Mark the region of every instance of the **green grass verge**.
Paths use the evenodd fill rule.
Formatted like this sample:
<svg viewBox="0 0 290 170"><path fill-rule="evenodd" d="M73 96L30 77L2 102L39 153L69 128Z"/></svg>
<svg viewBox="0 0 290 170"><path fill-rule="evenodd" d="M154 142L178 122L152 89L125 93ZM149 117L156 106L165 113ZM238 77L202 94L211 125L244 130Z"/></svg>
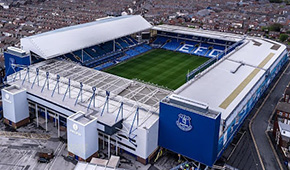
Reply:
<svg viewBox="0 0 290 170"><path fill-rule="evenodd" d="M130 79L136 78L142 80L146 82L150 82L162 86L164 86L170 89L175 90L186 82L186 74L190 71L196 68L208 60L208 58L196 56L178 52L164 50L162 49L156 49L149 52L143 54L127 61L121 63L104 71L113 74Z"/></svg>

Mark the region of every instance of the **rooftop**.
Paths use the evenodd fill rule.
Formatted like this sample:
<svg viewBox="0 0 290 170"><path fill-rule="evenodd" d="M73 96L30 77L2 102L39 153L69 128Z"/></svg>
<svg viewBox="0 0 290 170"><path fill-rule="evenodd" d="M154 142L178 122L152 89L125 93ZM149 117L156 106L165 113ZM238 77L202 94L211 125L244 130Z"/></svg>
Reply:
<svg viewBox="0 0 290 170"><path fill-rule="evenodd" d="M85 115L80 119L76 118L80 123L85 124L90 121L90 116L108 124L114 124L116 120L120 120L120 115L118 118L118 112L121 105L123 102L123 125L129 130L138 107L139 109L139 125L135 122L134 127L138 126L143 127L150 127L154 122L158 120L159 108L159 101L173 92L153 86L130 80L107 73L99 71L70 62L51 59L29 66L29 76L23 81L24 78L27 73L27 69L25 69L15 74L8 76L8 83L11 85L17 85L27 89L28 96L36 96L47 102L60 106L60 109L66 109L66 112L60 112L66 116L70 116L77 112L82 111ZM65 100L62 100L67 89L69 80L71 85L71 98L67 93ZM108 91L110 93L109 98L109 108L104 109ZM49 90L45 84L47 71L49 74ZM95 106L93 101L91 101L93 94L93 87L96 87L95 96ZM76 100L80 91L80 83L83 84L81 97L77 100ZM37 80L36 71L37 67L39 70L39 86ZM57 75L59 75L59 88L56 88L57 80ZM21 79L19 78L19 74L21 74Z"/></svg>
<svg viewBox="0 0 290 170"><path fill-rule="evenodd" d="M276 109L283 112L290 113L290 103L284 102L280 102L277 104L277 108Z"/></svg>
<svg viewBox="0 0 290 170"><path fill-rule="evenodd" d="M112 40L135 33L149 29L153 26L142 17L138 15L126 15L128 16L114 17L109 17L92 22L73 26L63 28L35 35L21 39L21 48L28 52L33 52L41 57L45 59L50 59L54 57L62 55L67 53L85 48L102 43Z"/></svg>
<svg viewBox="0 0 290 170"><path fill-rule="evenodd" d="M77 113L69 117L69 119L73 120L83 125L84 126L93 120L96 119L96 118L89 115L85 115L85 113L83 112L77 112Z"/></svg>
<svg viewBox="0 0 290 170"><path fill-rule="evenodd" d="M238 107L240 103L253 87L282 53L287 48L282 44L278 50L271 49L273 42L259 38L248 37L243 44L226 56L221 60L195 78L185 84L175 91L174 93L193 100L205 103L212 109L222 113L220 117L224 120L232 119L235 116L231 116L234 110ZM257 41L260 45L253 45L257 44Z"/></svg>
<svg viewBox="0 0 290 170"><path fill-rule="evenodd" d="M279 128L282 136L290 138L290 125L282 123L283 122L278 121Z"/></svg>
<svg viewBox="0 0 290 170"><path fill-rule="evenodd" d="M235 34L224 33L215 31L210 31L201 29L197 29L185 27L180 26L168 25L164 24L162 25L154 26L152 29L163 31L166 31L170 32L183 34L187 35L191 35L205 37L217 39L231 41L235 41L233 42L239 41L243 39L243 36Z"/></svg>
<svg viewBox="0 0 290 170"><path fill-rule="evenodd" d="M17 93L18 92L25 91L23 89L15 85L13 86L11 86L4 89L4 90L9 92L13 94Z"/></svg>

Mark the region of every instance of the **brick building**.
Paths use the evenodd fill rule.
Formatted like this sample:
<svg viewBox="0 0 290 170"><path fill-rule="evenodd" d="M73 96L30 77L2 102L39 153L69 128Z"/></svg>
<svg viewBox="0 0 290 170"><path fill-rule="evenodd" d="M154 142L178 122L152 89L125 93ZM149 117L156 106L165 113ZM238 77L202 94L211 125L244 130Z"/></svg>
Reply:
<svg viewBox="0 0 290 170"><path fill-rule="evenodd" d="M276 143L279 147L284 155L285 159L290 160L290 154L289 150L290 142L290 99L289 101L290 95L290 83L285 90L284 94L280 101L279 102L276 107L275 114L274 124L273 131L273 135L275 139Z"/></svg>

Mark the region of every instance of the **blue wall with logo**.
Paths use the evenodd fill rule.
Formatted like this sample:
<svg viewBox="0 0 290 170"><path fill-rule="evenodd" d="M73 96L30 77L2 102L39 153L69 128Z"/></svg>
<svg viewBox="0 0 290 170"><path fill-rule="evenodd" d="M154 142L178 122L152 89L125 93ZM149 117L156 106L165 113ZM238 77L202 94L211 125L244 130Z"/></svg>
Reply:
<svg viewBox="0 0 290 170"><path fill-rule="evenodd" d="M13 74L16 70L16 72L22 69L18 68L14 68L14 70L11 65L12 64L26 65L30 65L30 57L29 55L25 56L18 56L14 54L11 54L7 52L4 52L5 64L5 71L6 77L10 75L11 74Z"/></svg>
<svg viewBox="0 0 290 170"><path fill-rule="evenodd" d="M160 103L159 132L159 137L158 142L160 146L172 151L180 154L209 166L213 165L217 157L218 151L219 128L220 124L220 114L215 119L211 118L179 108L170 105L166 103ZM182 122L179 115L186 116L186 121ZM192 128L189 127L191 124Z"/></svg>

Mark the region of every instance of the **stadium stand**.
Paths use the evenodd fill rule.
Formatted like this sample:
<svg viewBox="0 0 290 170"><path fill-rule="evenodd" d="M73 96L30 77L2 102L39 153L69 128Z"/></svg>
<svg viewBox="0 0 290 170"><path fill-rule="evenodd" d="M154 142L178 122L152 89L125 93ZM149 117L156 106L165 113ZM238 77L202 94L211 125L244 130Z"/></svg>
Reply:
<svg viewBox="0 0 290 170"><path fill-rule="evenodd" d="M132 37L130 36L125 37L135 44L138 44L137 40L136 40Z"/></svg>
<svg viewBox="0 0 290 170"><path fill-rule="evenodd" d="M111 58L109 58L101 61L109 61L105 63L103 63L95 67L94 69L98 70L102 70L112 66L120 62L122 62L126 60L130 59L136 56L151 50L153 48L146 44L141 44L141 45L133 47L129 49L127 49L123 54L122 52L117 55L116 55Z"/></svg>
<svg viewBox="0 0 290 170"><path fill-rule="evenodd" d="M111 61L112 62L108 62L100 65L94 68L94 69L99 70L101 70L111 66L115 64L115 63Z"/></svg>
<svg viewBox="0 0 290 170"><path fill-rule="evenodd" d="M72 53L68 53L66 54L62 57L70 59L72 61L76 62L80 62L80 61L79 57L78 60Z"/></svg>
<svg viewBox="0 0 290 170"><path fill-rule="evenodd" d="M107 53L114 51L113 50L113 43L114 42L110 41L108 42L107 42L103 44L100 46L103 50L104 51Z"/></svg>
<svg viewBox="0 0 290 170"><path fill-rule="evenodd" d="M75 51L61 56L62 59L68 59L74 62L78 62L85 66L93 68L97 70L102 70L112 66L118 63L132 58L148 51L152 49L152 47L146 44L139 44L133 37L129 36L125 36L115 40L115 51L113 45L114 45L114 41L110 41L92 46L84 49ZM211 58L213 58L219 55L222 55L226 48L233 44L229 41L219 40L198 38L194 36L190 35L184 35L180 34L163 32L159 32L158 36L156 38L152 43L154 47L158 48L162 48L168 50L181 52Z"/></svg>
<svg viewBox="0 0 290 170"><path fill-rule="evenodd" d="M120 38L115 41L119 44L120 44L120 46L124 49L130 46L129 44L124 41Z"/></svg>
<svg viewBox="0 0 290 170"><path fill-rule="evenodd" d="M160 36L158 36L153 43L154 44L162 46L166 43L168 39L164 37Z"/></svg>
<svg viewBox="0 0 290 170"><path fill-rule="evenodd" d="M169 40L170 41L166 43L162 48L169 50L175 51L180 45L181 41L174 38L173 38Z"/></svg>
<svg viewBox="0 0 290 170"><path fill-rule="evenodd" d="M90 47L86 48L82 51L83 50L74 51L74 52L63 55L64 57L68 58L72 61L81 63L86 66L101 70L112 66L119 62L121 62L129 59L146 52L152 49L152 47L146 44L137 45L139 44L135 39L130 36L125 36L115 40L115 53L113 46L113 41L110 41ZM173 51L177 51L190 54L212 58L216 57L224 52L226 48L231 42L220 40L209 40L208 39L209 43L205 42L201 42L201 40L193 40L194 37L190 35L177 35L173 33L162 33L162 36L158 36L153 43L159 48L161 48Z"/></svg>
<svg viewBox="0 0 290 170"><path fill-rule="evenodd" d="M121 57L125 55L129 56L129 58L135 56L139 54L147 51L151 49L150 45L145 45L145 44L138 46L138 42L133 38L130 36L124 36L126 37L119 38L115 40L115 52L113 46L113 41L109 41L101 44L96 45L69 53L63 55L58 58L64 59L68 59L74 62L77 62L88 67L94 67L99 66L96 68L100 69L103 69L109 67L114 64L114 60ZM125 51L131 51L127 53L126 55Z"/></svg>
<svg viewBox="0 0 290 170"><path fill-rule="evenodd" d="M82 50L78 50L78 51L73 52L74 55L81 59L80 61L81 61L85 62L90 60L93 58L91 57L84 51L82 53ZM83 57L83 61L82 59Z"/></svg>
<svg viewBox="0 0 290 170"><path fill-rule="evenodd" d="M161 32L162 35L158 35L154 42L152 43L157 47L159 47L168 50L177 51L190 54L212 58L217 56L224 52L226 48L227 47L233 44L233 43L229 41L210 39L199 39L193 36L189 35L178 35L173 33L169 33Z"/></svg>
<svg viewBox="0 0 290 170"><path fill-rule="evenodd" d="M82 50L78 50L71 53L68 53L62 56L72 61L80 63L83 65L100 70L107 68L115 64L129 59L146 52L152 49L152 47L146 44L139 44L133 37L129 36L125 36L115 40L115 52L114 49L114 41L110 41L89 47ZM161 48L168 50L181 52L211 58L215 57L222 54L228 46L232 45L232 42L228 41L211 39L204 39L190 35L177 34L175 33L160 32L156 38L153 43L152 43L154 47Z"/></svg>
<svg viewBox="0 0 290 170"><path fill-rule="evenodd" d="M88 67L91 67L92 68L105 63L111 61L112 61L122 56L123 56L123 52L119 51L115 52L113 52L107 55L102 55L104 56L99 57L87 62L85 62L82 64Z"/></svg>
<svg viewBox="0 0 290 170"><path fill-rule="evenodd" d="M148 46L150 45L145 44L138 46L131 49L125 52L125 56L124 56L118 59L121 61L123 61L129 59L138 55L146 52L152 49L152 47Z"/></svg>
<svg viewBox="0 0 290 170"><path fill-rule="evenodd" d="M130 46L133 45L134 45L134 43L125 37L121 38L120 39Z"/></svg>
<svg viewBox="0 0 290 170"><path fill-rule="evenodd" d="M144 44L143 47L148 49L151 50L152 48L152 47L146 44Z"/></svg>
<svg viewBox="0 0 290 170"><path fill-rule="evenodd" d="M129 59L133 57L129 55L125 55L125 56L119 58L119 61L124 61Z"/></svg>
<svg viewBox="0 0 290 170"><path fill-rule="evenodd" d="M94 58L100 56L101 54L99 50L95 50L99 47L94 47L96 46L89 48L85 48L84 51L85 51L91 56Z"/></svg>

